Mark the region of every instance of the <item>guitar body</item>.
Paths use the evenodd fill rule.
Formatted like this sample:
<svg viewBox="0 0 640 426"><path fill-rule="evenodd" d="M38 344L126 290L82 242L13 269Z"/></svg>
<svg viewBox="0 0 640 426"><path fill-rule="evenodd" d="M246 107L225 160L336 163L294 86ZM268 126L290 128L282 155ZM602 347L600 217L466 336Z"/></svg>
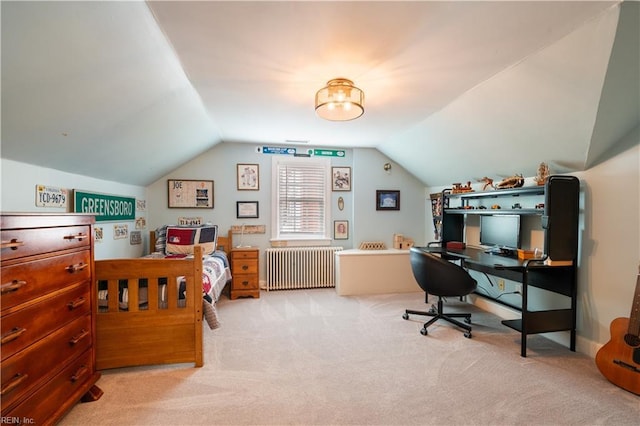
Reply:
<svg viewBox="0 0 640 426"><path fill-rule="evenodd" d="M628 335L629 323L629 318L618 318L613 320L610 326L611 339L597 352L595 360L596 364L602 375L614 384L626 390L635 394L640 395L640 346L634 336Z"/></svg>

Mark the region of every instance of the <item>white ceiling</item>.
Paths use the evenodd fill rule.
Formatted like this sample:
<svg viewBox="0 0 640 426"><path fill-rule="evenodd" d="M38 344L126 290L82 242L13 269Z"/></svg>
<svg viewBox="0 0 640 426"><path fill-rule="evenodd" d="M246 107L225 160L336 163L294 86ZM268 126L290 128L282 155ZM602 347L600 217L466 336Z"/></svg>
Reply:
<svg viewBox="0 0 640 426"><path fill-rule="evenodd" d="M428 185L443 185L488 176L496 178L515 173L534 175L540 161L550 162L554 172L585 170L597 162L639 124L640 37L638 5L618 2L455 2L260 2L180 1L122 2L2 2L2 157L98 178L145 186L222 141L282 146L289 140L309 140L309 147L375 147ZM314 93L335 76L349 78L366 93L365 115L351 122L326 122L314 115Z"/></svg>

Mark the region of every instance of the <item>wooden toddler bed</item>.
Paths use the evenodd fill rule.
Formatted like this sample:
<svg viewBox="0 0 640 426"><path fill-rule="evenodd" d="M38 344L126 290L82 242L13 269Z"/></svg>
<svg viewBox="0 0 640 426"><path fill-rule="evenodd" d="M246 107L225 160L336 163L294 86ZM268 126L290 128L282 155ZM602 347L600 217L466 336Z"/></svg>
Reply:
<svg viewBox="0 0 640 426"><path fill-rule="evenodd" d="M170 258L150 258L95 260L95 281L104 288L106 282L106 294L119 297L106 297L97 313L96 328L96 366L97 370L131 366L193 362L197 368L203 365L203 308L207 306L203 299L203 248L199 244L192 248L193 256L178 259ZM218 237L218 248L230 250L231 243L227 237ZM152 243L156 240L152 230ZM123 295L127 297L123 305Z"/></svg>

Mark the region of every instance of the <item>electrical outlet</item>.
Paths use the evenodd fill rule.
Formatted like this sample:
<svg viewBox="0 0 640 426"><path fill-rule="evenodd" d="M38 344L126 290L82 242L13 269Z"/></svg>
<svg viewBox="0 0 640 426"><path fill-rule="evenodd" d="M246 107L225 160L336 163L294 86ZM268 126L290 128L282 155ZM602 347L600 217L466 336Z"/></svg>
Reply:
<svg viewBox="0 0 640 426"><path fill-rule="evenodd" d="M515 292L519 294L522 294L522 284L519 284L519 283L515 285Z"/></svg>
<svg viewBox="0 0 640 426"><path fill-rule="evenodd" d="M505 289L505 281L503 279L499 279L497 284L498 288L500 291L504 291Z"/></svg>

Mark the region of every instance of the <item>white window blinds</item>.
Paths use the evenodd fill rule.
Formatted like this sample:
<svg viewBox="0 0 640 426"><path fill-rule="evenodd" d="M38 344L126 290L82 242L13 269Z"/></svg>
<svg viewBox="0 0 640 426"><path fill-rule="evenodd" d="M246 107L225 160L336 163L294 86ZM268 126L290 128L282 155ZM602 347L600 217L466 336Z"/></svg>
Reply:
<svg viewBox="0 0 640 426"><path fill-rule="evenodd" d="M296 161L286 160L278 161L275 169L277 174L276 179L277 231L277 238L325 238L327 234L328 180L329 172L328 162L309 159L305 161Z"/></svg>

